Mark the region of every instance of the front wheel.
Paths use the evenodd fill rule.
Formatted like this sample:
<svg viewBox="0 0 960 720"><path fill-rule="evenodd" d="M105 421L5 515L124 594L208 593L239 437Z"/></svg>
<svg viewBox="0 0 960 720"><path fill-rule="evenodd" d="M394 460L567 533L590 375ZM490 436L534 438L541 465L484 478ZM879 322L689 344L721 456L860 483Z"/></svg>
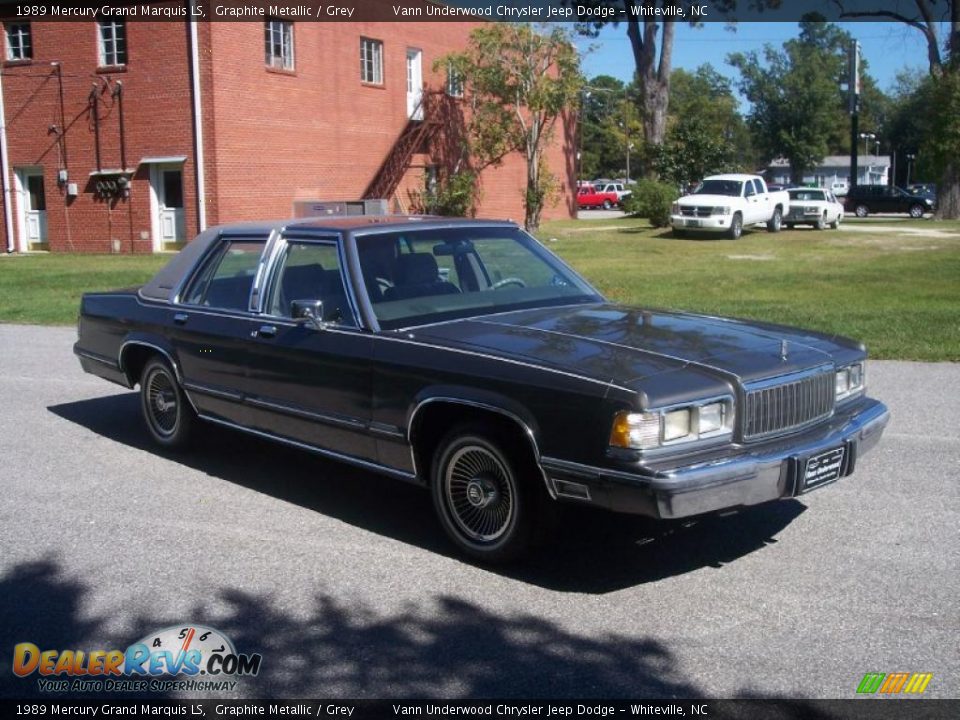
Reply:
<svg viewBox="0 0 960 720"><path fill-rule="evenodd" d="M816 230L825 230L827 223L826 215L825 213L816 221L815 226Z"/></svg>
<svg viewBox="0 0 960 720"><path fill-rule="evenodd" d="M767 223L767 228L769 232L776 233L780 231L782 226L782 211L778 206L774 211L773 215Z"/></svg>
<svg viewBox="0 0 960 720"><path fill-rule="evenodd" d="M732 219L730 229L729 227L728 233L729 237L734 240L739 239L742 233L743 226L742 215L739 213L735 213Z"/></svg>
<svg viewBox="0 0 960 720"><path fill-rule="evenodd" d="M168 363L154 356L146 365L141 376L141 407L147 428L155 442L166 448L183 448L189 444L193 432L196 416Z"/></svg>
<svg viewBox="0 0 960 720"><path fill-rule="evenodd" d="M855 209L855 213L858 218L865 218L869 214L869 210L866 206L861 204L862 205L857 205Z"/></svg>
<svg viewBox="0 0 960 720"><path fill-rule="evenodd" d="M435 511L445 531L462 552L483 562L502 563L515 559L527 549L532 535L532 521L533 489L530 483L522 483L515 464L504 450L505 442L481 427L460 427L451 431L437 449L432 466L431 488Z"/></svg>
<svg viewBox="0 0 960 720"><path fill-rule="evenodd" d="M830 227L835 230L839 228L842 219L842 215L838 215L836 219L830 224Z"/></svg>
<svg viewBox="0 0 960 720"><path fill-rule="evenodd" d="M910 217L917 219L922 218L924 213L924 209L922 205L916 204L909 207L909 213Z"/></svg>

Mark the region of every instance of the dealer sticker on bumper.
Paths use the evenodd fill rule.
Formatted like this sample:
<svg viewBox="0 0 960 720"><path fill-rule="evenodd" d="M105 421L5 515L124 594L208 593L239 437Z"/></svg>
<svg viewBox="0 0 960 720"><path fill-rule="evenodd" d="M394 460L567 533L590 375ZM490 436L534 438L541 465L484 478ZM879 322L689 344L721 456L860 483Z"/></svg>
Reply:
<svg viewBox="0 0 960 720"><path fill-rule="evenodd" d="M845 451L845 446L839 447L811 457L807 460L804 469L804 475L803 492L813 489L827 483L837 480L840 476L842 469Z"/></svg>

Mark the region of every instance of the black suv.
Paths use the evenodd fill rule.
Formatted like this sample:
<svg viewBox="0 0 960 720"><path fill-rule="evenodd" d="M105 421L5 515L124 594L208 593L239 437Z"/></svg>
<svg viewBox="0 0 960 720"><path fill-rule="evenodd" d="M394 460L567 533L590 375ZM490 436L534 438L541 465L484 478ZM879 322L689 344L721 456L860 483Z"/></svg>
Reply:
<svg viewBox="0 0 960 720"><path fill-rule="evenodd" d="M858 217L865 217L871 213L908 213L911 217L920 218L926 213L934 211L934 204L931 198L913 195L898 187L881 185L859 185L850 189L844 200L846 210L853 213Z"/></svg>

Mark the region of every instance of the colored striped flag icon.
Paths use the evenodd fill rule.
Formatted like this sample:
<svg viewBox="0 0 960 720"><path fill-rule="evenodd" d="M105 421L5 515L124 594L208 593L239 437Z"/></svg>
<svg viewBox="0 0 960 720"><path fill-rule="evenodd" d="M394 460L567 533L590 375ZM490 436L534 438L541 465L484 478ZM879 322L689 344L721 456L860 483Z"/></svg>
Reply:
<svg viewBox="0 0 960 720"><path fill-rule="evenodd" d="M879 673L866 673L855 691L859 694L873 694L878 692L882 694L896 694L900 693L913 694L920 694L924 692L933 677L933 673L915 673L900 672L891 674Z"/></svg>

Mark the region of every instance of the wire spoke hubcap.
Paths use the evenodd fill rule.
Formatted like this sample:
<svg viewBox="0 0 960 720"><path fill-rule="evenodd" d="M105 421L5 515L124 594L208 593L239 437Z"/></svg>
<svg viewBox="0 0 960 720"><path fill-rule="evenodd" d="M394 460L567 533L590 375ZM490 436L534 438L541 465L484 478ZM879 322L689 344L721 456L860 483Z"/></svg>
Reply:
<svg viewBox="0 0 960 720"><path fill-rule="evenodd" d="M509 472L502 462L487 448L476 445L469 445L456 451L447 464L444 479L447 504L455 525L469 539L480 542L492 542L501 537L509 528L515 513L515 488Z"/></svg>
<svg viewBox="0 0 960 720"><path fill-rule="evenodd" d="M147 384L147 409L154 428L163 435L170 435L175 431L178 419L178 403L176 391L171 380L167 374L160 370L151 374Z"/></svg>

